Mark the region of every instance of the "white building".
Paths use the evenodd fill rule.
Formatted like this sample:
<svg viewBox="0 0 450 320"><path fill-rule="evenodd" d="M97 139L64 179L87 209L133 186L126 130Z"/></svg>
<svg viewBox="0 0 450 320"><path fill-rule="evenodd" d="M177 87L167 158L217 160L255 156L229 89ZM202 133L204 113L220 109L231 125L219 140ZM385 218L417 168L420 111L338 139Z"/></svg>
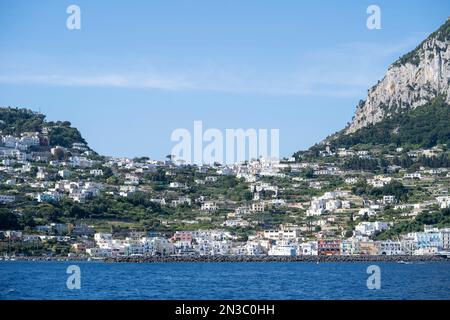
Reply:
<svg viewBox="0 0 450 320"><path fill-rule="evenodd" d="M140 240L143 246L143 253L144 255L159 256L163 256L170 255L174 253L174 247L172 243L167 239L162 237L145 237Z"/></svg>
<svg viewBox="0 0 450 320"><path fill-rule="evenodd" d="M73 149L78 150L84 152L84 151L88 151L89 149L85 143L73 143L72 146Z"/></svg>
<svg viewBox="0 0 450 320"><path fill-rule="evenodd" d="M247 227L251 224L249 222L240 218L236 219L227 219L224 223L223 225L227 227Z"/></svg>
<svg viewBox="0 0 450 320"><path fill-rule="evenodd" d="M103 174L103 170L99 169L92 169L91 171L90 169L90 174L94 176L102 176Z"/></svg>
<svg viewBox="0 0 450 320"><path fill-rule="evenodd" d="M450 228L443 228L445 229L440 229L440 236L442 245L442 249L446 251L450 251Z"/></svg>
<svg viewBox="0 0 450 320"><path fill-rule="evenodd" d="M201 209L202 211L206 211L211 212L216 211L218 210L218 206L216 202L212 201L206 201L201 204Z"/></svg>
<svg viewBox="0 0 450 320"><path fill-rule="evenodd" d="M309 216L315 216L323 214L325 211L326 206L326 202L324 199L320 198L313 198L310 206L306 213L308 217Z"/></svg>
<svg viewBox="0 0 450 320"><path fill-rule="evenodd" d="M327 201L326 200L325 210L331 212L332 212L342 207L342 203L341 200L337 199L331 199Z"/></svg>
<svg viewBox="0 0 450 320"><path fill-rule="evenodd" d="M279 245L275 245L268 251L268 255L271 256L296 256L297 254L297 247L294 245L290 245L283 244Z"/></svg>
<svg viewBox="0 0 450 320"><path fill-rule="evenodd" d="M368 217L375 216L377 214L375 210L371 208L363 208L359 210L358 213L359 216L366 216L364 215L370 216Z"/></svg>
<svg viewBox="0 0 450 320"><path fill-rule="evenodd" d="M5 147L10 148L15 148L17 143L19 142L19 139L10 135L7 135L2 137L2 141Z"/></svg>
<svg viewBox="0 0 450 320"><path fill-rule="evenodd" d="M404 179L420 179L418 180L422 179L421 174L417 172L413 173L408 173L404 175Z"/></svg>
<svg viewBox="0 0 450 320"><path fill-rule="evenodd" d="M373 187L380 188L388 184L392 181L392 177L387 177L380 175L378 176L376 176L372 179L370 179L366 182Z"/></svg>
<svg viewBox="0 0 450 320"><path fill-rule="evenodd" d="M265 254L267 252L265 247L261 244L261 241L254 240L251 240L247 241L244 247L244 251L246 255L252 256Z"/></svg>
<svg viewBox="0 0 450 320"><path fill-rule="evenodd" d="M251 208L247 206L242 206L235 209L235 214L236 216L245 215L251 213Z"/></svg>
<svg viewBox="0 0 450 320"><path fill-rule="evenodd" d="M415 242L418 249L427 249L434 248L437 250L442 249L443 246L442 239L440 231L436 228L425 226L424 228L424 232L417 232L412 234L414 241Z"/></svg>
<svg viewBox="0 0 450 320"><path fill-rule="evenodd" d="M386 195L388 196L383 196L383 204L387 205L388 204L393 204L397 201L396 200L395 196L391 195Z"/></svg>
<svg viewBox="0 0 450 320"><path fill-rule="evenodd" d="M349 178L346 178L345 181L344 179L345 183L350 184L356 184L358 181L358 179L353 177Z"/></svg>
<svg viewBox="0 0 450 320"><path fill-rule="evenodd" d="M126 174L125 180L125 184L130 185L139 185L140 181L139 177L135 175L131 174Z"/></svg>
<svg viewBox="0 0 450 320"><path fill-rule="evenodd" d="M438 203L441 209L450 208L450 196L440 196L436 198L436 200Z"/></svg>
<svg viewBox="0 0 450 320"><path fill-rule="evenodd" d="M165 198L153 198L151 199L150 200L150 201L158 204L162 206L162 205L166 205L166 203Z"/></svg>
<svg viewBox="0 0 450 320"><path fill-rule="evenodd" d="M24 145L28 147L34 146L38 146L40 145L40 141L38 136L36 135L38 134L35 134L31 135L25 136L20 139L20 144Z"/></svg>
<svg viewBox="0 0 450 320"><path fill-rule="evenodd" d="M38 170L37 175L36 173L36 178L39 180L47 180L48 176L47 172L45 172L43 168L39 167Z"/></svg>
<svg viewBox="0 0 450 320"><path fill-rule="evenodd" d="M137 187L133 185L124 185L126 186L121 186L119 190L119 195L123 197L127 197L131 195L136 192L137 192Z"/></svg>
<svg viewBox="0 0 450 320"><path fill-rule="evenodd" d="M282 225L280 229L274 230L265 230L263 233L264 238L266 239L278 241L280 240L285 241L291 241L296 240L299 236L300 238L301 230L297 227L285 227Z"/></svg>
<svg viewBox="0 0 450 320"><path fill-rule="evenodd" d="M378 254L381 255L404 255L405 253L404 249L403 248L403 244L399 241L379 241L378 243L377 241L378 249Z"/></svg>
<svg viewBox="0 0 450 320"><path fill-rule="evenodd" d="M301 243L300 243L298 247L299 249L297 252L298 255L317 255L318 253L318 245L317 241L309 241L311 242Z"/></svg>
<svg viewBox="0 0 450 320"><path fill-rule="evenodd" d="M175 189L180 188L184 188L187 186L183 183L177 182L171 182L169 185L170 188L174 188Z"/></svg>
<svg viewBox="0 0 450 320"><path fill-rule="evenodd" d="M178 199L172 200L171 205L177 207L175 206L182 205L191 205L192 200L188 197L184 196L180 196Z"/></svg>
<svg viewBox="0 0 450 320"><path fill-rule="evenodd" d="M205 178L205 182L209 183L213 183L217 182L217 177L215 176L208 176Z"/></svg>
<svg viewBox="0 0 450 320"><path fill-rule="evenodd" d="M390 224L386 222L382 222L376 221L378 222L362 222L355 226L355 235L369 236L369 237L373 235L377 232L383 231L388 229L389 225Z"/></svg>
<svg viewBox="0 0 450 320"><path fill-rule="evenodd" d="M254 212L264 212L265 208L265 206L264 202L254 202L256 203L252 203L251 207L251 211Z"/></svg>

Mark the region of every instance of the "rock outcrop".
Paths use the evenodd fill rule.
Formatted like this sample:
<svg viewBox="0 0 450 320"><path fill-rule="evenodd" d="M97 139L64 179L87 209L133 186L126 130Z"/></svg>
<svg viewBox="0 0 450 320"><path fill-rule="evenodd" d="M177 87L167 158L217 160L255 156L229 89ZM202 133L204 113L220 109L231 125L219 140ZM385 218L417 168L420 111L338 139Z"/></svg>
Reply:
<svg viewBox="0 0 450 320"><path fill-rule="evenodd" d="M361 101L357 108L355 115L349 126L345 129L344 133L352 133L370 124L374 124L395 113L419 107L427 103L438 95L446 95L446 102L450 104L450 19L433 33L414 50L400 58L390 66L384 78L376 85L371 88L365 101Z"/></svg>

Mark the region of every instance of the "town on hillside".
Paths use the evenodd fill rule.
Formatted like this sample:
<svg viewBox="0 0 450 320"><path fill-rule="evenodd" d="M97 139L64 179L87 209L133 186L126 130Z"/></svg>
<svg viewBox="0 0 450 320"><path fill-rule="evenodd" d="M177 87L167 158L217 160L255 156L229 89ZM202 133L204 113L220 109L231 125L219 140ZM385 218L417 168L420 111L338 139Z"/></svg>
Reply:
<svg viewBox="0 0 450 320"><path fill-rule="evenodd" d="M0 155L0 257L7 260L16 257L69 257L90 258L163 256L295 256L334 255L338 256L415 255L450 255L450 249L450 163L448 146L441 143L429 148L405 144L401 145L389 144L373 146L357 145L344 147L325 141L319 148L297 153L292 157L279 160L261 158L234 164L187 165L179 162L170 154L164 162L147 158L119 158L102 156L93 151L68 122L46 122L42 115L24 109L2 108Z"/></svg>

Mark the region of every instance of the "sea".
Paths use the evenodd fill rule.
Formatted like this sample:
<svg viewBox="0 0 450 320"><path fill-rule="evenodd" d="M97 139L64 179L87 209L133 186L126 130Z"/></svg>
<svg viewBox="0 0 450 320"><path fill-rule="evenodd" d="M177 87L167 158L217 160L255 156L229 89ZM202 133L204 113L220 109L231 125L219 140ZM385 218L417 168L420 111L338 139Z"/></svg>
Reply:
<svg viewBox="0 0 450 320"><path fill-rule="evenodd" d="M346 300L433 299L446 300L450 299L450 262L429 262L397 263L393 262L373 263L344 262L332 263L278 262L268 263L133 263L77 262L0 261L0 300L22 299L29 300L53 300L58 299L81 300L256 300L322 300L333 299Z"/></svg>

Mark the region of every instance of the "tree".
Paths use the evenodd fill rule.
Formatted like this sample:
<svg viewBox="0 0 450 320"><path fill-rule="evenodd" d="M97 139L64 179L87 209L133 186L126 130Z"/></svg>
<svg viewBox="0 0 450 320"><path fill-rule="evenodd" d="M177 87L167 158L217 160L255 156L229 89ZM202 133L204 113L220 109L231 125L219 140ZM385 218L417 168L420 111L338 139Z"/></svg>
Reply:
<svg viewBox="0 0 450 320"><path fill-rule="evenodd" d="M304 170L303 169L303 173L304 177L309 178L313 178L314 176L314 169L313 169L309 167L307 168Z"/></svg>
<svg viewBox="0 0 450 320"><path fill-rule="evenodd" d="M243 198L245 201L249 201L253 199L253 195L251 191L247 190L243 193Z"/></svg>
<svg viewBox="0 0 450 320"><path fill-rule="evenodd" d="M54 153L53 152L54 157L58 160L63 160L65 158L65 154L64 149L60 148L55 148Z"/></svg>
<svg viewBox="0 0 450 320"><path fill-rule="evenodd" d="M0 230L10 230L19 229L20 227L17 217L15 214L5 209L0 209Z"/></svg>
<svg viewBox="0 0 450 320"><path fill-rule="evenodd" d="M111 185L115 185L118 184L119 180L116 176L111 176L107 178L106 181L107 183Z"/></svg>
<svg viewBox="0 0 450 320"><path fill-rule="evenodd" d="M353 230L347 230L345 234L346 239L347 238L352 237L353 233Z"/></svg>
<svg viewBox="0 0 450 320"><path fill-rule="evenodd" d="M88 214L83 208L77 205L75 205L71 207L69 211L69 216L75 218L85 218Z"/></svg>

